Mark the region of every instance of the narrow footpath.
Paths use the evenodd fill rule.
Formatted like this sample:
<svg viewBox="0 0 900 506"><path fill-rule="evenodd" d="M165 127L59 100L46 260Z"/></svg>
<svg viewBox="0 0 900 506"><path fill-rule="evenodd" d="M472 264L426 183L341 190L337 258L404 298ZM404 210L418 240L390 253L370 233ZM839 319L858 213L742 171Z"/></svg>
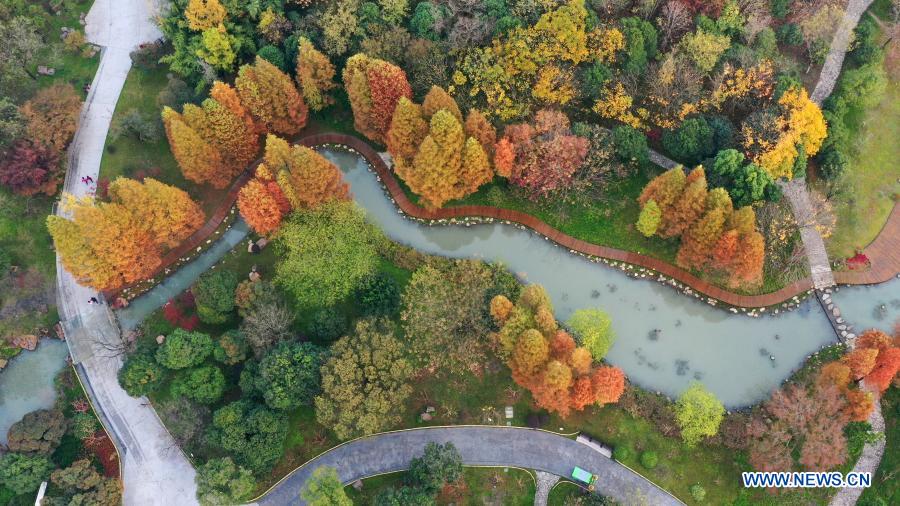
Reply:
<svg viewBox="0 0 900 506"><path fill-rule="evenodd" d="M57 258L57 293L59 313L74 363L97 411L112 436L120 455L123 475L124 504L142 506L154 504L195 505L194 470L145 398L131 398L118 384L117 373L122 364L120 331L108 307L88 304L90 297L97 296L96 291L79 285L62 266ZM80 179L87 176L98 182L100 163L113 112L131 66L130 52L141 43L155 40L161 36L152 19L153 7L149 0L96 0L87 16L86 34L89 42L103 47L101 62L82 110L79 127L70 149L64 191L77 197L85 196L89 189ZM59 208L56 213L68 218L67 210Z"/></svg>

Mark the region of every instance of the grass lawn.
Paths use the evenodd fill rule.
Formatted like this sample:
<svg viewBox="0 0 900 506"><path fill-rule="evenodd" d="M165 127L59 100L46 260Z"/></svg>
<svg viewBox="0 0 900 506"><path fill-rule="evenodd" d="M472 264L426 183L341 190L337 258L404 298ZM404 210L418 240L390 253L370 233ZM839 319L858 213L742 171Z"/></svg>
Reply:
<svg viewBox="0 0 900 506"><path fill-rule="evenodd" d="M849 167L841 177L840 186L847 189L834 199L837 223L834 233L826 242L829 255L834 258L845 258L853 256L857 248L863 248L875 239L884 225L900 192L900 166L896 163L900 155L900 66L900 62L887 62L888 83L887 92L879 105L869 110L851 110L847 115L847 125L856 137Z"/></svg>
<svg viewBox="0 0 900 506"><path fill-rule="evenodd" d="M883 395L881 401L882 413L885 419L886 429L885 428L886 444L885 452L879 467L873 478L872 486L864 490L858 504L862 505L889 504L900 504L900 388L894 386Z"/></svg>
<svg viewBox="0 0 900 506"><path fill-rule="evenodd" d="M120 176L133 178L152 177L160 181L183 189L202 207L208 216L219 206L228 189L217 190L207 185L198 185L187 180L183 176L170 150L160 119L161 108L157 105L156 98L158 94L168 83L165 66L148 69L133 66L129 73L115 109L112 124L132 110L137 110L147 119L159 122L160 138L155 142L143 142L133 136L122 136L114 141L112 137L108 137L100 168L100 177L112 180Z"/></svg>
<svg viewBox="0 0 900 506"><path fill-rule="evenodd" d="M515 468L464 467L462 479L459 483L446 487L437 497L437 505L503 506L529 506L534 504L535 484L533 475L527 471ZM384 489L402 486L407 473L399 472L364 479L361 491L348 485L345 490L355 505L365 505L372 504L377 495Z"/></svg>

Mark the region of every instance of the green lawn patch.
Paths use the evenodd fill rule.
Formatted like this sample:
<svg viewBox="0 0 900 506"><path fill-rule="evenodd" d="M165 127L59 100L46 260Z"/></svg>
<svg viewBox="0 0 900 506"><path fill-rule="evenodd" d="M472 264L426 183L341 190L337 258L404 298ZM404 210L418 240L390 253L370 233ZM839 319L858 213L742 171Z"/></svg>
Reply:
<svg viewBox="0 0 900 506"><path fill-rule="evenodd" d="M156 142L144 142L132 136L124 135L114 140L110 135L107 140L100 166L100 177L111 181L118 177L142 178L150 177L185 190L203 209L208 217L219 206L227 193L227 189L218 190L206 185L199 185L185 179L172 154L160 120L161 107L157 104L156 97L161 90L166 87L168 80L165 66L148 69L135 66L130 71L116 106L112 121L113 125L132 110L138 111L145 119L158 122L160 137Z"/></svg>
<svg viewBox="0 0 900 506"><path fill-rule="evenodd" d="M839 185L847 188L833 199L837 216L837 225L833 234L825 243L832 258L845 258L853 256L857 248L863 248L875 239L887 220L900 192L900 166L896 163L900 155L900 113L900 82L891 76L885 96L877 107L867 111L852 111L847 115L852 119L849 123L856 135L855 149L847 171L842 176Z"/></svg>

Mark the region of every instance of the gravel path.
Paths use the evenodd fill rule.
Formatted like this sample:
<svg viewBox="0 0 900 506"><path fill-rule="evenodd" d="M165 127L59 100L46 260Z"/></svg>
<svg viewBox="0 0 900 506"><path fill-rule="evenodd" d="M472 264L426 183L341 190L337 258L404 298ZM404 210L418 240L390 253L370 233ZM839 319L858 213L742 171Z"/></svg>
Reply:
<svg viewBox="0 0 900 506"><path fill-rule="evenodd" d="M57 260L57 293L59 313L77 370L105 426L111 434L120 453L124 488L123 504L141 506L155 504L196 505L193 467L175 443L147 401L130 397L118 386L117 373L122 364L121 356L111 349L121 342L119 330L107 306L90 305L87 300L98 293L78 284ZM98 182L100 163L112 115L131 65L129 54L139 43L156 40L161 35L151 18L154 6L150 0L96 0L87 16L85 31L89 42L103 46L101 62L82 110L79 127L70 148L64 192L78 196L85 196L90 188L81 182L82 177L89 176ZM59 209L58 214L68 216L65 211Z"/></svg>
<svg viewBox="0 0 900 506"><path fill-rule="evenodd" d="M541 471L536 471L536 489L534 502L534 506L547 506L549 495L551 490L556 483L560 480L559 476L549 473Z"/></svg>
<svg viewBox="0 0 900 506"><path fill-rule="evenodd" d="M471 465L520 467L544 472L558 476L568 476L576 465L599 476L596 484L597 492L626 504L644 503L659 506L683 504L664 490L627 468L572 439L549 432L517 427L462 426L415 429L374 435L350 442L327 451L293 472L264 495L257 504L261 506L270 506L305 503L297 499L307 480L314 470L322 465L334 467L343 483L383 473L406 470L411 459L420 455L428 442L452 442L459 451L464 464Z"/></svg>

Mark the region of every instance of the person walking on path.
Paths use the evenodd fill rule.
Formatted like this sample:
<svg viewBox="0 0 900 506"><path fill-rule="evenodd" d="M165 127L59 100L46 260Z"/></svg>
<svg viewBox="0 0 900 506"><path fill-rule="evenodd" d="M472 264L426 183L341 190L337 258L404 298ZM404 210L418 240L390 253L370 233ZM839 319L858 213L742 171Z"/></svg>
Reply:
<svg viewBox="0 0 900 506"><path fill-rule="evenodd" d="M94 304L100 304L99 300L95 297L90 297L89 302L89 304L93 305Z"/></svg>

